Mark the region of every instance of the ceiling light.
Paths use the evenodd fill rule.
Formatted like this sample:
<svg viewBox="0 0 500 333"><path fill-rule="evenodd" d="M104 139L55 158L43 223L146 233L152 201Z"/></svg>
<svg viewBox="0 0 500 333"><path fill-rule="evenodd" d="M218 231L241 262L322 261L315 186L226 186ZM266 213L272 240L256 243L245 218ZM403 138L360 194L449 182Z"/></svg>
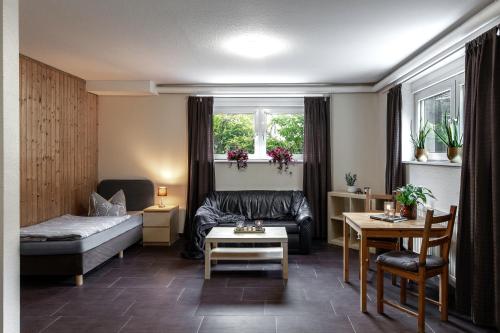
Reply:
<svg viewBox="0 0 500 333"><path fill-rule="evenodd" d="M222 46L227 52L248 58L257 59L265 58L282 52L288 48L287 43L282 39L262 33L246 33L231 37L222 42Z"/></svg>

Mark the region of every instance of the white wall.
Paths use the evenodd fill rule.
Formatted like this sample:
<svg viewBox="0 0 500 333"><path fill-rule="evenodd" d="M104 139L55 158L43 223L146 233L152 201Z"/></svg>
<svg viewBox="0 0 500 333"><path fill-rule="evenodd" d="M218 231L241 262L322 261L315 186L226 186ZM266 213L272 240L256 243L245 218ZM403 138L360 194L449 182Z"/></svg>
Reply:
<svg viewBox="0 0 500 333"><path fill-rule="evenodd" d="M143 97L107 96L100 96L98 102L99 126L99 150L98 171L99 179L114 178L122 178L129 179L146 178L151 180L157 185L166 185L168 190L168 196L166 200L168 204L177 204L181 207L180 216L180 230L183 230L187 193L188 169L187 140L187 95L160 95Z"/></svg>
<svg viewBox="0 0 500 333"><path fill-rule="evenodd" d="M332 100L332 147L333 189L338 190L345 190L346 186L344 177L346 173L350 171L358 175L357 185L362 188L369 185L375 193L384 193L385 189L386 121L385 100L380 100L378 94L372 93L357 93L355 94L334 94Z"/></svg>
<svg viewBox="0 0 500 333"><path fill-rule="evenodd" d="M291 175L284 173L280 174L274 165L270 165L265 162L250 162L245 170L241 171L237 170L236 165L231 166L226 162L217 162L215 166L216 182L216 190L239 190L243 189L254 190L302 190L302 176L303 172L302 164L298 162L290 167Z"/></svg>
<svg viewBox="0 0 500 333"><path fill-rule="evenodd" d="M19 229L20 221L19 210L20 204L19 181L20 176L19 151L19 53L18 0L0 0L0 20L2 27L0 37L0 145L0 263L0 331L12 333L19 332L20 328L19 278L20 274L19 265Z"/></svg>
<svg viewBox="0 0 500 333"><path fill-rule="evenodd" d="M187 193L187 95L163 94L158 96L136 97L114 96L99 96L99 179L112 178L148 178L157 184L164 184L168 186L169 195L167 199L168 203L179 204L182 210L180 230L183 230L184 215ZM384 192L385 160L385 110L381 112L378 95L371 93L361 94L336 94L332 96L331 119L333 188L345 190L344 174L349 171L357 172L359 179L358 186L370 186L376 191ZM216 162L215 169L217 190L263 189L276 190L293 190L302 188L302 163L297 163L291 167L292 175L278 173L275 167L266 163L250 163L245 171L238 171L235 165L230 168L228 162Z"/></svg>
<svg viewBox="0 0 500 333"><path fill-rule="evenodd" d="M98 108L99 120L99 159L98 166L99 180L110 178L149 178L157 185L163 184L168 186L167 204L180 204L180 230L183 230L185 215L188 176L187 135L187 95L163 94L157 96L137 97L115 96L100 96ZM302 163L297 163L291 167L292 175L279 174L276 168L265 163L249 163L247 170L238 171L234 165L231 169L227 162L215 164L216 190L265 189L293 190L302 188Z"/></svg>

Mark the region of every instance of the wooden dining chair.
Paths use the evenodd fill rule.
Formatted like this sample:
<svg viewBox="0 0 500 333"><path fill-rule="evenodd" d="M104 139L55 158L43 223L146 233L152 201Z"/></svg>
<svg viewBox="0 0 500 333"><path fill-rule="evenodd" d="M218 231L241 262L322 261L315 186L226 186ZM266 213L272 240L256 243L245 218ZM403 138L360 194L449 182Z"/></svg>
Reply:
<svg viewBox="0 0 500 333"><path fill-rule="evenodd" d="M450 213L442 216L434 216L434 210L428 210L426 216L425 225L422 237L422 242L420 254L410 251L392 251L378 256L377 261L377 309L378 313L383 313L385 304L389 305L414 316L418 317L418 332L425 332L425 300L438 305L441 314L440 317L442 321L447 321L448 317L448 275L449 253L457 206L451 206ZM386 272L397 275L401 277L400 301L401 305L406 303L406 285L408 279L414 281L418 284L418 312L415 312L403 306L384 299L384 293L383 278L384 272ZM425 297L425 283L427 279L440 274L439 297L439 302ZM434 239L430 239L431 228L434 224L447 222L447 226L445 235ZM427 255L428 248L440 246L440 256Z"/></svg>
<svg viewBox="0 0 500 333"><path fill-rule="evenodd" d="M389 201L395 202L395 196L387 194L373 194L369 192L366 194L365 207L365 212L379 213L384 211L377 210L377 203L382 203L382 208L384 202ZM398 251L400 250L400 238L367 238L367 247L370 248ZM397 276L393 275L392 282L393 285L396 285L396 277ZM360 252L360 261L361 259L361 250ZM369 261L368 266L369 268Z"/></svg>

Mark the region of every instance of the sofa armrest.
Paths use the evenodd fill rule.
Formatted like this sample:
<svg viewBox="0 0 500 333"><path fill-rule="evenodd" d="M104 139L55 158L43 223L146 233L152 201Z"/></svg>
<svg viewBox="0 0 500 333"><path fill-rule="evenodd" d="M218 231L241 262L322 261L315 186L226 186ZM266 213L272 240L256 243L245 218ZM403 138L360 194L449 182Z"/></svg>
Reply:
<svg viewBox="0 0 500 333"><path fill-rule="evenodd" d="M311 209L308 202L305 197L304 197L300 205L296 215L295 219L298 225L301 225L305 223L312 223L313 219L313 217Z"/></svg>

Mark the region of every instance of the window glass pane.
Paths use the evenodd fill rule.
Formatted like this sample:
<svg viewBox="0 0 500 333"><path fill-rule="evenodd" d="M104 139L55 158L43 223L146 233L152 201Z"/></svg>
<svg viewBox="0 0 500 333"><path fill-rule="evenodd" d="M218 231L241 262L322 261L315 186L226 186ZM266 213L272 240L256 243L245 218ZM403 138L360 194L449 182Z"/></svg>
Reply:
<svg viewBox="0 0 500 333"><path fill-rule="evenodd" d="M226 154L228 150L240 148L245 150L250 154L254 154L255 150L254 138L255 138L254 118L254 114L237 114L229 113L227 114L214 114L213 122L214 148L215 154Z"/></svg>
<svg viewBox="0 0 500 333"><path fill-rule="evenodd" d="M462 85L459 85L459 101L458 110L461 126L463 129L464 110L464 84L460 84Z"/></svg>
<svg viewBox="0 0 500 333"><path fill-rule="evenodd" d="M278 146L287 148L294 154L303 154L304 126L304 114L267 114L266 121L267 125L266 130L266 152Z"/></svg>
<svg viewBox="0 0 500 333"><path fill-rule="evenodd" d="M441 123L445 118L445 114L450 114L451 98L451 93L449 90L440 94L421 100L419 104L420 113L423 118L423 123L428 122L433 127L437 124ZM426 145L428 152L433 153L445 153L447 149L446 145L436 137L432 131L427 138Z"/></svg>

